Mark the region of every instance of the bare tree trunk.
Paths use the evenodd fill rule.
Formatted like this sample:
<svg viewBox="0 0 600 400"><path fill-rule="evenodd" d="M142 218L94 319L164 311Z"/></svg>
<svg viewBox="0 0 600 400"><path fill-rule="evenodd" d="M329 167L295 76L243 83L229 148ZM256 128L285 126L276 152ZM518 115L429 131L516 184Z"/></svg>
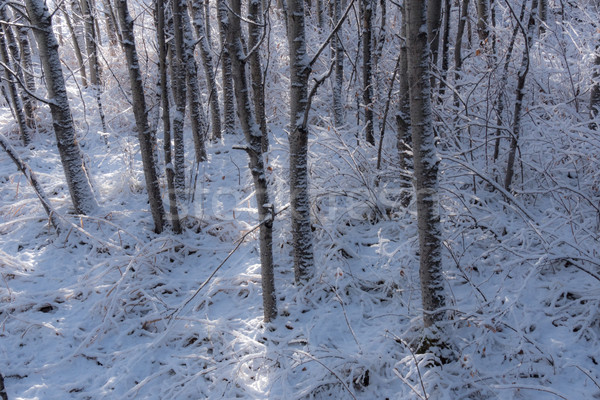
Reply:
<svg viewBox="0 0 600 400"><path fill-rule="evenodd" d="M592 88L590 94L590 104L589 109L590 117L592 121L589 125L590 129L595 130L597 129L597 122L595 121L600 111L600 45L597 45L595 49L594 64L592 79Z"/></svg>
<svg viewBox="0 0 600 400"><path fill-rule="evenodd" d="M31 141L31 130L26 122L27 119L24 110L23 103L15 82L20 79L17 72L20 67L14 68L18 63L18 59L13 58L12 63L9 55L8 48L12 46L14 54L16 47L11 28L8 24L2 24L0 31L0 59L4 65L4 73L7 84L8 93L13 114L16 119L22 141L25 146L29 145ZM4 1L0 1L0 17L3 21L7 21L5 9ZM11 69L15 73L15 77L11 72ZM13 41L12 45L9 40Z"/></svg>
<svg viewBox="0 0 600 400"><path fill-rule="evenodd" d="M450 24L451 4L451 0L444 0L443 32L442 45L442 57L440 75L439 91L440 97L444 95L446 86L446 79L449 68L449 59L450 37Z"/></svg>
<svg viewBox="0 0 600 400"><path fill-rule="evenodd" d="M40 0L26 0L25 2L31 23L35 27L34 31L39 51L40 58L44 72L48 96L53 101L49 104L59 152L67 183L76 213L89 214L98 207L85 169L81 151L77 142L58 51L58 45L52 29L51 17L45 4Z"/></svg>
<svg viewBox="0 0 600 400"><path fill-rule="evenodd" d="M111 4L111 0L102 0L104 11L105 19L105 23L107 34L109 41L109 45L112 47L116 46L119 40L117 32L118 32L116 18Z"/></svg>
<svg viewBox="0 0 600 400"><path fill-rule="evenodd" d="M484 47L486 43L489 36L489 27L488 25L490 17L489 18L490 9L489 5L488 0L477 0L476 4L477 12L477 28L480 44Z"/></svg>
<svg viewBox="0 0 600 400"><path fill-rule="evenodd" d="M180 2L179 9L181 13L181 20L184 38L183 44L185 76L187 87L188 102L190 111L190 120L195 153L195 162L198 163L206 160L206 153L205 144L208 133L208 126L202 104L200 85L198 81L198 69L194 53L194 46L195 42L192 31L190 20L185 5L185 0L174 0Z"/></svg>
<svg viewBox="0 0 600 400"><path fill-rule="evenodd" d="M396 116L397 138L397 148L399 156L399 165L400 169L407 169L410 156L412 150L410 145L412 141L410 133L410 107L409 86L408 63L408 53L406 40L407 30L407 16L405 7L402 12L401 31L401 40L399 70L399 89L398 110Z"/></svg>
<svg viewBox="0 0 600 400"><path fill-rule="evenodd" d="M80 76L81 76L82 86L87 87L88 85L87 75L84 62L82 53L78 38L70 17L68 13L62 8L61 9L71 36L74 51L78 64Z"/></svg>
<svg viewBox="0 0 600 400"><path fill-rule="evenodd" d="M512 57L514 46L521 22L523 19L525 12L527 0L523 0L519 18L519 20L515 22L515 26L506 52L503 73L500 83L500 88L506 87L508 81L510 64ZM498 98L497 109L497 119L496 124L498 127L496 130L496 136L493 155L494 162L498 159L499 155L502 118L505 106L504 93L501 91Z"/></svg>
<svg viewBox="0 0 600 400"><path fill-rule="evenodd" d="M462 0L462 4L460 14L460 18L458 23L457 34L455 43L454 60L455 65L454 69L455 71L455 87L454 100L455 106L458 106L458 92L460 87L459 80L461 79L462 65L463 60L462 57L462 46L464 33L466 22L468 19L468 8L469 0Z"/></svg>
<svg viewBox="0 0 600 400"><path fill-rule="evenodd" d="M21 61L21 67L23 71L26 89L31 93L35 93L36 88L35 79L33 72L33 66L30 41L29 38L29 28L25 26L18 27ZM34 131L36 126L35 119L35 111L37 107L36 101L33 97L29 95L23 99L24 103L24 108L27 126Z"/></svg>
<svg viewBox="0 0 600 400"><path fill-rule="evenodd" d="M171 78L175 107L173 118L174 160L175 182L175 186L177 197L182 200L185 198L185 160L184 135L183 130L187 97L185 56L181 4L180 0L172 0L172 19L174 42L171 52Z"/></svg>
<svg viewBox="0 0 600 400"><path fill-rule="evenodd" d="M424 326L434 338L439 340L439 324L444 318L443 309L445 305L441 252L441 234L438 195L438 160L435 148L435 138L432 122L432 108L430 94L429 63L430 63L427 32L420 28L426 24L426 3L419 0L407 0L407 40L409 58L410 106L413 151L419 244L421 292L424 316Z"/></svg>
<svg viewBox="0 0 600 400"><path fill-rule="evenodd" d="M247 142L245 149L249 158L249 168L253 177L260 225L260 248L264 317L265 323L273 320L277 314L276 300L274 283L272 243L273 205L269 202L268 189L262 151L262 139L263 135L258 126L254 117L248 92L245 62L245 57L240 37L241 29L239 16L241 12L241 0L231 0L231 11L229 12L230 24L227 35L227 39L234 73L233 75L239 120ZM253 16L250 12L249 19Z"/></svg>
<svg viewBox="0 0 600 400"><path fill-rule="evenodd" d="M260 56L261 24L266 22L261 17L261 4L260 0L248 0L248 20L256 23L248 23L248 49L253 52L249 54L250 73L252 84L252 101L254 104L254 112L259 125L262 136L262 150L265 154L269 149L269 133L267 130L267 117L265 113L265 85L263 81L263 71Z"/></svg>
<svg viewBox="0 0 600 400"><path fill-rule="evenodd" d="M289 138L290 148L290 202L292 226L295 280L299 283L309 280L313 276L314 263L308 187L308 131L303 121L308 101L308 80L310 72L310 66L307 58L305 28L305 12L303 0L288 0L288 37L290 64L290 132Z"/></svg>
<svg viewBox="0 0 600 400"><path fill-rule="evenodd" d="M546 27L546 25L548 21L548 0L539 0L539 17L540 21L539 28L539 33L541 34L545 33Z"/></svg>
<svg viewBox="0 0 600 400"><path fill-rule="evenodd" d="M332 45L334 60L334 64L333 99L334 124L337 128L344 124L345 118L343 94L344 74L344 49L339 34L336 33L332 39ZM333 0L333 25L335 26L340 20L342 16L342 0Z"/></svg>
<svg viewBox="0 0 600 400"><path fill-rule="evenodd" d="M262 152L266 153L269 147L267 126L265 110L265 94L262 65L260 55L261 23L267 23L261 19L261 0L248 0L248 20L255 22L248 25L248 34L249 32L248 44L249 50L252 51L249 55L249 61L251 76L251 80L255 117L259 124L262 137Z"/></svg>
<svg viewBox="0 0 600 400"><path fill-rule="evenodd" d="M529 65L530 61L529 52L534 36L538 6L538 0L531 0L531 10L529 18L526 36L526 41L523 52L521 67L518 74L518 78L514 113L513 130L508 157L504 188L509 192L511 186L514 173L514 164L520 131L522 114L522 105L525 92L524 88L526 79L529 69Z"/></svg>
<svg viewBox="0 0 600 400"><path fill-rule="evenodd" d="M365 113L365 128L366 140L370 145L375 145L373 122L374 124L373 107L373 88L372 51L372 38L373 0L361 0L362 28L362 59L363 63L362 68L363 87L362 90Z"/></svg>
<svg viewBox="0 0 600 400"><path fill-rule="evenodd" d="M198 44L200 54L205 74L205 78L209 93L209 103L211 119L212 139L221 139L221 123L220 108L213 64L205 23L204 5L209 0L198 0L200 1L188 0L188 6L192 15L192 23L194 27Z"/></svg>
<svg viewBox="0 0 600 400"><path fill-rule="evenodd" d="M165 161L170 215L172 226L174 233L178 234L182 232L175 190L174 179L174 172L172 160L171 128L170 119L170 111L168 91L167 70L166 59L167 61L167 52L165 40L165 13L164 0L156 0L156 6L157 14L156 18L157 26L157 39L159 50L159 68L161 101L163 109L162 119L163 121L164 141L163 145Z"/></svg>
<svg viewBox="0 0 600 400"><path fill-rule="evenodd" d="M80 0L84 20L86 48L88 59L90 82L95 95L98 109L103 131L107 130L101 98L101 88L100 69L98 59L98 54L96 41L95 20L95 16L91 6L89 0Z"/></svg>
<svg viewBox="0 0 600 400"><path fill-rule="evenodd" d="M233 134L235 131L235 115L234 97L232 77L232 73L231 58L226 43L226 34L228 27L228 12L225 0L217 0L217 5L218 25L220 34L222 83L224 111L223 123L223 127L226 134Z"/></svg>
<svg viewBox="0 0 600 400"><path fill-rule="evenodd" d="M437 70L438 58L439 51L441 18L442 2L441 0L429 0L427 7L427 25L428 37L431 55L431 64L432 70ZM431 88L435 87L436 83L436 80L433 74L431 74Z"/></svg>
<svg viewBox="0 0 600 400"><path fill-rule="evenodd" d="M122 46L124 48L128 66L133 104L133 109L137 127L144 172L150 207L155 227L154 229L156 233L162 232L164 223L164 209L161 196L159 182L156 169L152 139L152 133L148 123L146 103L142 84L142 80L133 31L133 21L128 11L127 0L117 0L116 5L119 16L119 23L121 28Z"/></svg>

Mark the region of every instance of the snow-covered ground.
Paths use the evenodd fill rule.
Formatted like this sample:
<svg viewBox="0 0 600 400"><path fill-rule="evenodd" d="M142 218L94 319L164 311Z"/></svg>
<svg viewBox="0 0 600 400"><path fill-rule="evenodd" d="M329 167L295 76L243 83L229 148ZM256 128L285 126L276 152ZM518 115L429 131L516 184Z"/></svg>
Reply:
<svg viewBox="0 0 600 400"><path fill-rule="evenodd" d="M74 216L54 140L47 108L38 111L38 130L29 149L21 147L9 108L0 107L0 133L8 137L37 175L59 216L70 228L57 236L36 196L6 154L0 152L0 365L9 399L202 399L206 398L297 399L554 399L585 400L600 399L600 139L587 125L583 95L574 90L590 81L586 60L576 57L590 47L589 34L565 28L572 36L547 33L544 46L534 46L513 191L507 194L501 186L508 142L503 136L499 160L492 160L496 116L489 110L497 93L506 96L508 116L513 107L515 76L500 88L502 68L488 70L483 57L465 56L462 103L457 112L450 93L436 108L435 121L441 144L440 193L448 317L446 332L457 359L442 366L430 355L414 354L422 326L415 205L405 206L392 128L385 132L382 170L376 170L377 149L356 142L362 131L350 122L354 105L348 101L348 127L337 130L331 126L327 83L314 99L310 122L311 205L314 228L315 278L303 286L294 285L288 203L287 72L284 25L274 18L267 92L271 148L266 161L276 213L273 244L278 315L272 324L263 324L256 206L245 152L232 148L244 140L240 133L208 145L208 160L197 169L188 161L188 177L198 176L192 189L195 201L182 205L184 234L153 234L132 112L123 97L127 72L117 56L106 53L104 105L110 132L100 132L93 94L75 85L74 76L66 74L73 115L100 209L92 216ZM382 65L393 65L396 48L388 42ZM148 99L156 101L151 73L145 74ZM350 49L356 31L351 27L340 33ZM318 48L319 34L310 31L308 49ZM512 26L499 26L499 38L508 39ZM319 60L314 74L326 72L329 64ZM139 26L152 24L150 16L141 14ZM72 55L66 54L66 63L74 63ZM150 120L157 122L156 106ZM348 100L355 94L349 85Z"/></svg>

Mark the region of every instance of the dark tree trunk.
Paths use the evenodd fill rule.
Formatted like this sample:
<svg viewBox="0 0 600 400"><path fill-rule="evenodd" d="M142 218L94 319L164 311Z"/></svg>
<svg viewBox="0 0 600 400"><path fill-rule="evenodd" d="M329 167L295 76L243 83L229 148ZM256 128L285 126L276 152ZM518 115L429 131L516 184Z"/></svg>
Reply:
<svg viewBox="0 0 600 400"><path fill-rule="evenodd" d="M186 55L184 47L184 36L182 18L182 9L180 0L172 0L172 19L174 42L171 52L171 78L175 109L172 122L174 146L174 156L175 186L177 197L182 200L185 199L185 166L184 125L187 96L186 75Z"/></svg>
<svg viewBox="0 0 600 400"><path fill-rule="evenodd" d="M288 39L290 63L290 132L289 138L290 148L290 204L292 223L293 247L295 279L297 283L309 280L314 274L314 259L312 245L312 232L311 228L308 177L308 130L303 121L308 102L308 80L310 72L306 49L305 20L304 0L288 0Z"/></svg>
<svg viewBox="0 0 600 400"><path fill-rule="evenodd" d="M263 23L261 16L261 4L260 0L248 0L248 20L255 22L248 25L248 34L249 32L248 44L249 50L253 52L249 56L249 61L251 76L251 80L255 117L259 124L262 137L262 153L267 152L269 147L267 126L265 110L265 90L264 86L262 65L260 55L260 47L261 33L262 29L259 24Z"/></svg>
<svg viewBox="0 0 600 400"><path fill-rule="evenodd" d="M209 93L209 103L211 119L212 139L221 139L221 124L220 107L211 52L205 22L204 4L208 3L208 1L198 0L200 1L188 0L188 6L192 15L192 23L194 27L198 44L200 54L205 74L205 78Z"/></svg>
<svg viewBox="0 0 600 400"><path fill-rule="evenodd" d="M370 145L375 145L373 122L374 124L373 107L373 80L372 57L372 38L373 0L361 0L362 28L362 59L363 63L362 67L363 93L363 97L365 121L365 130L366 140Z"/></svg>
<svg viewBox="0 0 600 400"><path fill-rule="evenodd" d="M224 118L223 119L223 127L226 134L233 134L235 131L235 112L231 61L229 51L226 44L226 34L228 27L228 12L225 0L217 0L217 7L218 23L221 48L221 61L222 81Z"/></svg>
<svg viewBox="0 0 600 400"><path fill-rule="evenodd" d="M162 119L163 121L164 141L163 145L166 169L166 173L170 215L172 226L174 233L178 234L182 232L175 190L174 179L174 172L172 160L171 128L170 119L170 109L168 92L167 69L166 61L167 59L167 52L165 40L165 25L164 0L157 0L156 4L157 14L156 18L157 24L157 38L159 50L159 67L160 83L161 101L163 109Z"/></svg>
<svg viewBox="0 0 600 400"><path fill-rule="evenodd" d="M128 67L133 104L134 115L137 127L146 185L150 207L155 227L154 229L156 233L162 232L164 223L164 210L156 168L154 153L154 144L152 140L152 132L148 123L146 103L142 84L142 80L133 31L133 21L128 11L127 0L117 0L116 6L119 16L119 23L121 28L122 46L124 49Z"/></svg>
<svg viewBox="0 0 600 400"><path fill-rule="evenodd" d="M504 183L504 187L508 192L510 190L514 173L514 165L518 141L520 135L523 101L525 93L525 83L529 68L530 58L529 51L534 37L538 6L538 0L531 0L531 10L528 23L526 41L523 52L521 66L518 75L517 89L514 110L514 114L513 129L509 152L508 156L506 174Z"/></svg>
<svg viewBox="0 0 600 400"><path fill-rule="evenodd" d="M444 317L443 309L445 305L442 268L441 247L441 231L438 198L438 160L435 148L435 138L432 122L432 109L430 93L429 64L430 63L427 32L421 28L426 22L426 3L419 0L407 0L407 38L409 67L411 128L412 134L415 184L419 241L420 275L424 325L435 336Z"/></svg>
<svg viewBox="0 0 600 400"><path fill-rule="evenodd" d="M239 120L247 142L245 149L249 158L249 167L252 174L255 190L260 225L260 249L264 315L264 321L268 322L274 319L277 314L276 300L274 282L272 244L273 206L269 200L267 183L262 151L262 134L253 114L247 84L245 57L240 37L241 29L239 16L241 12L241 0L231 0L230 24L227 37L234 74L235 92Z"/></svg>

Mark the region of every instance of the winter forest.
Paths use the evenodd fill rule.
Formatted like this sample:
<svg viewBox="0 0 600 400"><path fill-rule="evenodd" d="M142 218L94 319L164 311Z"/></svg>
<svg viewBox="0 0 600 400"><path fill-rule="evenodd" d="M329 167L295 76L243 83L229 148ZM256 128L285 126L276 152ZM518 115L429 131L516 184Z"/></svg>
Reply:
<svg viewBox="0 0 600 400"><path fill-rule="evenodd" d="M0 399L493 399L600 399L600 2L593 0L0 0Z"/></svg>

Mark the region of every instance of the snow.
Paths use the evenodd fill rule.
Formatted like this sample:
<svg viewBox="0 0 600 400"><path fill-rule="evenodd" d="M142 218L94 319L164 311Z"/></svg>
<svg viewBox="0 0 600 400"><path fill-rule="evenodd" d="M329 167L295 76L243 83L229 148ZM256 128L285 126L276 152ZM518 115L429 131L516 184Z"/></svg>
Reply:
<svg viewBox="0 0 600 400"><path fill-rule="evenodd" d="M422 322L415 201L402 205L412 188L401 187L398 177L408 173L397 168L394 132L386 131L382 170L375 169L376 149L356 143L364 127L353 125L352 85L344 92L348 124L341 128L332 127L330 94L326 83L315 98L309 120L309 167L315 274L310 283L294 285L289 208L289 147L287 138L289 81L283 22L274 15L270 71L266 81L271 149L264 159L274 215L273 246L278 315L272 323L263 324L256 203L245 153L235 150L245 141L239 133L207 145L207 161L200 166L193 203L181 204L183 234L153 233L133 119L121 88L128 76L120 55L104 54L120 84L107 74L103 95L108 131L101 128L93 90L78 89L71 75L65 75L72 113L100 207L93 217L74 216L54 139L49 109L41 104L32 147L22 147L9 108L0 106L0 129L35 173L66 228L58 237L34 192L6 154L0 151L0 372L4 377L9 399L183 399L216 398L295 399L600 399L600 303L599 254L600 143L597 133L589 130L586 112L577 113L564 63L568 61L575 86L584 88L592 71L578 55L594 48L592 25L570 38L563 47L552 35L532 48L519 157L512 193L501 188L508 139L503 137L500 159L494 163L490 156L494 140L486 131L497 118L486 109L485 96L503 91L510 106L514 98L515 74L503 81L502 70L488 72L482 57L469 57L464 63L461 85L469 91L468 110L453 107L452 92L434 107L433 122L439 135L439 194L448 321L443 327L456 351L456 361L439 367L432 354L416 355L411 347L420 340ZM349 52L354 52L356 24L351 18L340 33ZM186 160L193 160L191 130L185 125ZM141 60L140 69L145 79L152 76L153 63ZM318 48L319 36L308 29L307 48ZM75 65L73 56L61 48L66 64ZM391 40L383 49L387 55L397 52ZM315 76L329 66L316 62ZM508 38L512 27L508 24L501 33ZM518 70L518 56L509 71ZM157 99L148 95L149 108Z"/></svg>

